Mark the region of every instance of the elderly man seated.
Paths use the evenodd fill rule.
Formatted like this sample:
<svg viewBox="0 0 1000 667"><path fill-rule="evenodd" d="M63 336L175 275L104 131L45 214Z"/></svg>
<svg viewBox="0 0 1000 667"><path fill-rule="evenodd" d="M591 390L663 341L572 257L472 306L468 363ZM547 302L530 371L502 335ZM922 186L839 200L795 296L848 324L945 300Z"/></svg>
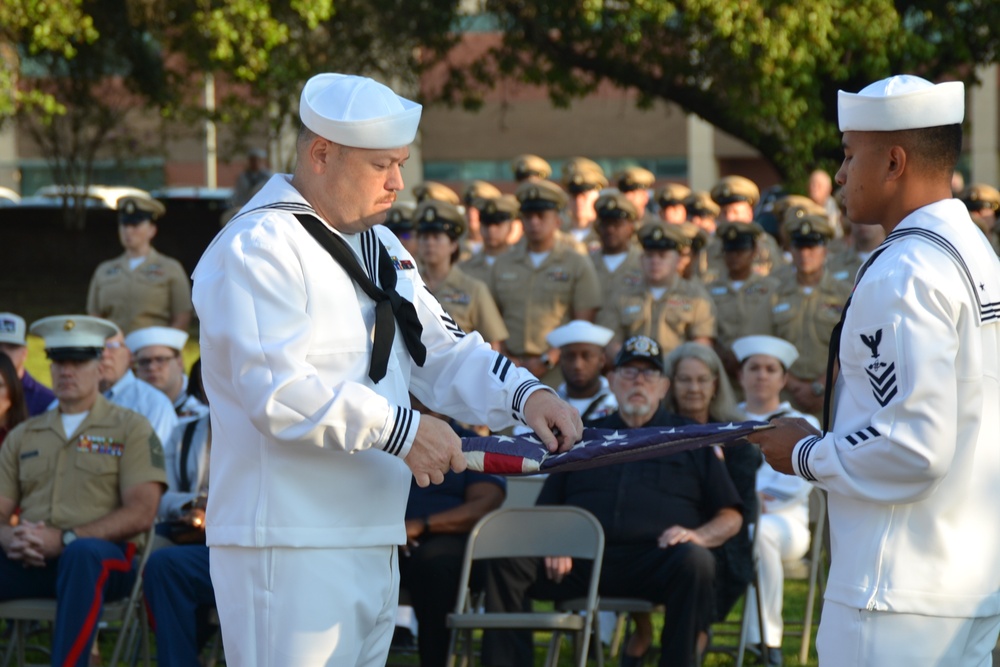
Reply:
<svg viewBox="0 0 1000 667"><path fill-rule="evenodd" d="M709 448L595 469L554 474L547 479L536 503L543 505L575 505L593 512L605 530L606 544L599 591L602 596L642 598L666 606L660 666L688 667L694 663L699 634L707 631L713 615L715 560L710 549L724 543L741 527L740 498L723 464ZM690 422L658 408L670 383L663 373L663 359L659 345L648 337L638 336L628 339L617 354L610 383L619 405L618 412L590 424L594 427L620 429L650 426L675 426ZM486 606L489 611L516 611L529 608L531 598L562 600L584 595L591 564L564 558L528 559L492 561L488 573ZM496 631L484 635L483 662L488 665L517 667L533 664L530 632ZM626 662L638 664L637 655L648 651L648 644L626 648Z"/></svg>

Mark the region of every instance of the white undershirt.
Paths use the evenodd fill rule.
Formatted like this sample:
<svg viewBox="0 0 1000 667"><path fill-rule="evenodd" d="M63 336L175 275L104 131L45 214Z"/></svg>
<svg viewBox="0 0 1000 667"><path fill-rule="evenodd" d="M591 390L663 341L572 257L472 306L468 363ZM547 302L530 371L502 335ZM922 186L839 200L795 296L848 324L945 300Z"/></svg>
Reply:
<svg viewBox="0 0 1000 667"><path fill-rule="evenodd" d="M663 296L668 289L665 287L650 287L649 290L650 294L653 296L654 300L659 301Z"/></svg>
<svg viewBox="0 0 1000 667"><path fill-rule="evenodd" d="M608 254L603 254L603 260L606 267L610 273L613 273L620 267L627 257L627 253Z"/></svg>
<svg viewBox="0 0 1000 667"><path fill-rule="evenodd" d="M543 263L550 253L547 250L546 252L536 253L529 253L529 257L534 267L538 268L542 262Z"/></svg>
<svg viewBox="0 0 1000 667"><path fill-rule="evenodd" d="M488 266L493 266L496 260L496 256L488 255L484 255L485 262L486 262Z"/></svg>
<svg viewBox="0 0 1000 667"><path fill-rule="evenodd" d="M65 434L67 438L73 435L89 414L89 411L81 413L69 414L62 413L60 414Z"/></svg>
<svg viewBox="0 0 1000 667"><path fill-rule="evenodd" d="M129 258L129 264L130 270L134 271L134 270L146 260L146 256L141 256L143 257Z"/></svg>

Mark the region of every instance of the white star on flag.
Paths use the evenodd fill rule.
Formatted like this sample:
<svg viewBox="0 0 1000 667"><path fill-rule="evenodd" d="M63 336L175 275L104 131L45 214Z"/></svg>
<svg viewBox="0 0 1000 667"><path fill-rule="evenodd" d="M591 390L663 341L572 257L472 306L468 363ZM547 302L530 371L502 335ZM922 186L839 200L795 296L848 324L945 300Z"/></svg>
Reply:
<svg viewBox="0 0 1000 667"><path fill-rule="evenodd" d="M628 439L626 435L622 435L617 430L612 434L604 436L605 440L612 441L620 440L624 440Z"/></svg>
<svg viewBox="0 0 1000 667"><path fill-rule="evenodd" d="M736 426L731 421L728 425L719 427L719 430L739 430L740 427Z"/></svg>

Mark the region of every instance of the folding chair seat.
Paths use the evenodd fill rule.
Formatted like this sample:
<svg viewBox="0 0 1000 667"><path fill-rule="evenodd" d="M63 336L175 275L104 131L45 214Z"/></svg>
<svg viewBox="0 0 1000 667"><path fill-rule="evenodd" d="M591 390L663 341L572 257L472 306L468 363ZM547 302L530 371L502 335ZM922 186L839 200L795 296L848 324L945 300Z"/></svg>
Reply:
<svg viewBox="0 0 1000 667"><path fill-rule="evenodd" d="M99 621L101 627L111 623L120 623L114 650L109 664L115 667L123 661L132 664L130 655L137 639L141 642L143 665L150 666L148 621L142 603L142 572L153 549L154 531L151 527L147 535L138 566L136 580L128 596L120 600L104 603ZM26 623L34 621L52 624L55 620L57 605L55 599L37 599L32 598L0 602L0 619L6 619L12 624L12 632L2 666L7 667L16 653L18 667L25 667L25 651L30 648L48 655L48 647L27 645Z"/></svg>
<svg viewBox="0 0 1000 667"><path fill-rule="evenodd" d="M456 611L448 616L448 626L452 629L448 666L455 666L459 644L464 643L466 661L471 666L474 662L473 631L487 629L526 630L547 630L553 632L546 663L554 667L558 661L559 645L564 634L573 636L576 649L576 664L582 667L586 664L590 640L598 606L597 594L604 549L603 529L595 517L584 509L568 506L541 506L526 508L502 508L485 515L471 531L464 556ZM564 556L594 561L585 602L580 613L569 611L498 613L473 609L470 576L474 560L547 556ZM598 652L598 663L603 665L603 652Z"/></svg>

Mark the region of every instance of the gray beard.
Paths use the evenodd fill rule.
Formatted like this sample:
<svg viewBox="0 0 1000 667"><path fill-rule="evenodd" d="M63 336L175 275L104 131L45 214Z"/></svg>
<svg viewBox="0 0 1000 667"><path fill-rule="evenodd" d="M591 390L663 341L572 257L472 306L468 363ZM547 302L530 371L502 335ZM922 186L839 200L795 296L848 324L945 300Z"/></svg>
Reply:
<svg viewBox="0 0 1000 667"><path fill-rule="evenodd" d="M649 414L652 410L652 406L648 405L640 405L628 403L620 407L622 413L629 416L643 416Z"/></svg>

